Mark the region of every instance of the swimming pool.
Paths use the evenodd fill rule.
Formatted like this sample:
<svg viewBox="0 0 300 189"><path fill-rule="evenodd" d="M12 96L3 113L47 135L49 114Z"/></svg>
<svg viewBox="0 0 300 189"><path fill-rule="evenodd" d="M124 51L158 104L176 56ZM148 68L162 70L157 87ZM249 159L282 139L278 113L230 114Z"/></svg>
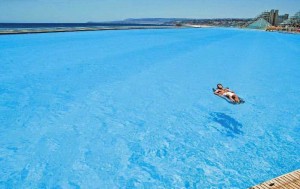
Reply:
<svg viewBox="0 0 300 189"><path fill-rule="evenodd" d="M168 29L164 30L138 30L62 33L0 36L0 188L6 188L112 188L246 188L263 181L300 168L300 71L300 36L256 31L231 29ZM229 87L246 100L244 105L232 105L212 94L212 89L218 82Z"/></svg>

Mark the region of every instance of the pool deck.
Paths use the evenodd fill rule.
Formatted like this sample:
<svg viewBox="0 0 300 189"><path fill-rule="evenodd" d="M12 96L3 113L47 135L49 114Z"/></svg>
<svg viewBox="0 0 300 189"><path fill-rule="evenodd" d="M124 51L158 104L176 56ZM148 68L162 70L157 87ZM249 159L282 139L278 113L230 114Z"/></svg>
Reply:
<svg viewBox="0 0 300 189"><path fill-rule="evenodd" d="M300 189L300 169L295 171L294 171L284 175L278 177L268 181L262 183L252 187L249 189Z"/></svg>

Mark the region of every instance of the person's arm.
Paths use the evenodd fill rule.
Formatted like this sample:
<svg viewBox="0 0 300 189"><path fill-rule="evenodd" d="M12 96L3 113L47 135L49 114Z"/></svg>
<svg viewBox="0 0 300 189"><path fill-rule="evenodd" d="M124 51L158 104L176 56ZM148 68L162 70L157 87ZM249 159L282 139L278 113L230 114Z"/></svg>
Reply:
<svg viewBox="0 0 300 189"><path fill-rule="evenodd" d="M228 92L232 92L235 93L233 91L228 88L224 89Z"/></svg>
<svg viewBox="0 0 300 189"><path fill-rule="evenodd" d="M222 91L218 89L213 93L216 95L221 96L220 92Z"/></svg>

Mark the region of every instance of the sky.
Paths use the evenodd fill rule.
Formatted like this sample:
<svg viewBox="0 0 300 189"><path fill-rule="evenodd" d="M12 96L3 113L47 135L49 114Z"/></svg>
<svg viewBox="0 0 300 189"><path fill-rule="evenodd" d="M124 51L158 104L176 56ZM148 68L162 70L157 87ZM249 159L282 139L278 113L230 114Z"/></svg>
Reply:
<svg viewBox="0 0 300 189"><path fill-rule="evenodd" d="M84 22L93 21L97 22L118 20L122 20L128 18L251 18L256 16L263 11L273 9L279 9L280 14L289 13L291 16L300 10L300 0L150 0L66 0L0 0L0 22L50 22Z"/></svg>

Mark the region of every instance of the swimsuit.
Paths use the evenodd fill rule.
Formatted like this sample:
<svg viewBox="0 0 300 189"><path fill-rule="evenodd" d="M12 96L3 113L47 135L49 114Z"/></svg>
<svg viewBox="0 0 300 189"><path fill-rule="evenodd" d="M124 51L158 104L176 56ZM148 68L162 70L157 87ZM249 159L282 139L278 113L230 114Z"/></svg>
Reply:
<svg viewBox="0 0 300 189"><path fill-rule="evenodd" d="M222 94L224 95L222 96L227 96L231 97L235 95L233 92L226 92Z"/></svg>

